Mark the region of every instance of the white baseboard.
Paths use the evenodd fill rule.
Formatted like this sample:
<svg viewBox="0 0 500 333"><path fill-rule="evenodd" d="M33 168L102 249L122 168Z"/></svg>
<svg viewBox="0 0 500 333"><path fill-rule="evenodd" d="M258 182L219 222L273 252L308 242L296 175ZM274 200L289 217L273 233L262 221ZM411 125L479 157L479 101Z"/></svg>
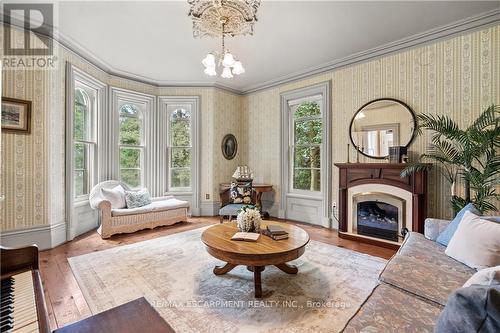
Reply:
<svg viewBox="0 0 500 333"><path fill-rule="evenodd" d="M206 202L201 202L200 205L200 212L199 216L214 216L218 215L219 210L220 206L220 202L216 201L208 201Z"/></svg>
<svg viewBox="0 0 500 333"><path fill-rule="evenodd" d="M66 222L62 222L56 224L40 226L18 230L2 232L0 236L0 245L8 247L21 247L35 244L42 250L50 249L66 242Z"/></svg>

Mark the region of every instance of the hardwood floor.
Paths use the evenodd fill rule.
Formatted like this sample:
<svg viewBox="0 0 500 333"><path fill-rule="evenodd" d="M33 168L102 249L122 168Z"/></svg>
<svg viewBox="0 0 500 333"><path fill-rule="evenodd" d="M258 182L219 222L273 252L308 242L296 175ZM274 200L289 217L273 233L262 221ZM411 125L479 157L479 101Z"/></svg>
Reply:
<svg viewBox="0 0 500 333"><path fill-rule="evenodd" d="M162 227L151 230L146 230L130 234L116 235L106 240L101 239L99 235L94 231L89 232L76 238L72 241L52 249L40 253L40 268L49 315L51 329L56 329L92 315L68 263L67 258L114 247L143 241L219 223L218 217L192 217L189 222L167 227ZM360 252L389 259L396 251L371 245L339 238L336 231L295 222L285 221L300 226L308 232L312 240L318 241L346 248Z"/></svg>

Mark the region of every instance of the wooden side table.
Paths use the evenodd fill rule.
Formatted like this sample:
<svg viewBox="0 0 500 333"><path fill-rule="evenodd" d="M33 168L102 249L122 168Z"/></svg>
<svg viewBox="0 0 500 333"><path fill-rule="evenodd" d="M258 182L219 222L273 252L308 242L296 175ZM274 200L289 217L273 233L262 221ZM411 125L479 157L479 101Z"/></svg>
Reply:
<svg viewBox="0 0 500 333"><path fill-rule="evenodd" d="M266 192L271 192L273 189L273 185L269 184L259 184L253 183L252 186L256 193L256 202L261 208L262 210L262 204L261 197L262 199L262 194ZM226 189L230 188L231 184L232 183L221 183L219 186L219 190L222 191L226 190ZM264 213L266 212L261 212Z"/></svg>

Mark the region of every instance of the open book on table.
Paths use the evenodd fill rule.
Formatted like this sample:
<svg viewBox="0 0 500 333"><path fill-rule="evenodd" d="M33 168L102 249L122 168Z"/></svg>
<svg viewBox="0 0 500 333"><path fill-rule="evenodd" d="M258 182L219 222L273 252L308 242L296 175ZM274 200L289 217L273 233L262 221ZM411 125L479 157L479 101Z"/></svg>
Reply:
<svg viewBox="0 0 500 333"><path fill-rule="evenodd" d="M257 241L260 236L260 234L259 233L245 232L237 232L232 236L231 240L242 241L251 241L253 242Z"/></svg>

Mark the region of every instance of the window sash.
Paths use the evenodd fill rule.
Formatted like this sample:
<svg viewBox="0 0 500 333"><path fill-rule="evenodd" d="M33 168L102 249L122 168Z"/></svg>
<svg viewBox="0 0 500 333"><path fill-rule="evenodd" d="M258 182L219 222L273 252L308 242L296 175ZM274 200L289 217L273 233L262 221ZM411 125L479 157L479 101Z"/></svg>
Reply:
<svg viewBox="0 0 500 333"><path fill-rule="evenodd" d="M185 146L187 147L191 147L192 145L192 123L191 119L180 119L178 120L169 120L169 139L168 137L169 148L182 148L182 146L172 146L171 144L173 141L173 136L174 134L172 129L173 125L173 123L178 122L185 122L189 124L189 146Z"/></svg>
<svg viewBox="0 0 500 333"><path fill-rule="evenodd" d="M179 119L171 120L171 113L174 111L169 111L167 120L168 124L167 129L168 127L167 154L167 161L168 159L167 167L168 181L167 192L192 192L193 159L192 153L193 151L193 127L192 114L190 119ZM184 146L178 145L172 145L174 133L173 128L173 124L177 122L184 122L188 123L189 133L189 144ZM190 167L173 167L173 162L172 153L174 149L188 149L190 154ZM175 171L179 171L184 170L189 172L190 176L190 187L176 187L172 185L172 176Z"/></svg>
<svg viewBox="0 0 500 333"><path fill-rule="evenodd" d="M145 155L144 157L145 146L127 145L119 145L118 154L118 161L119 177L120 181L124 181L123 179L122 170L136 170L140 172L140 176L139 185L134 187L130 186L133 188L139 188L144 187L144 181L145 177L144 172L144 165ZM139 167L123 167L121 164L121 152L122 148L125 149L131 149L138 150L140 154L139 159Z"/></svg>
<svg viewBox="0 0 500 333"><path fill-rule="evenodd" d="M118 134L118 142L120 146L139 146L144 147L144 120L142 116L134 116L128 115L124 116L120 114L119 117L119 122L118 127L119 125ZM122 144L121 141L121 137L122 127L120 123L121 118L137 119L139 123L139 140L140 144L138 145L126 144Z"/></svg>
<svg viewBox="0 0 500 333"><path fill-rule="evenodd" d="M192 179L190 179L190 186L188 187L184 187L180 186L176 187L172 186L172 174L176 171L180 171L185 170L183 171L188 171L190 175L191 178L192 176L192 167L169 167L169 191L174 192L188 192L192 190Z"/></svg>
<svg viewBox="0 0 500 333"><path fill-rule="evenodd" d="M73 162L72 160L73 170L73 185L74 197L76 201L82 201L87 199L90 192L90 190L93 185L93 177L95 170L94 164L95 160L96 148L96 143L87 141L77 141L75 140L73 144L73 155L77 145L82 145L85 147L84 152L83 168L76 168L75 163L75 156L73 156ZM77 194L76 189L76 185L75 178L77 172L83 172L83 190L81 194Z"/></svg>
<svg viewBox="0 0 500 333"><path fill-rule="evenodd" d="M322 166L321 162L323 159L323 143L303 143L297 144L295 143L296 137L296 123L301 122L318 120L321 122L322 140L323 141L324 128L323 119L323 107L321 102L312 97L310 98L301 98L299 103L295 103L289 104L289 110L290 114L289 119L290 126L289 131L289 192L304 195L313 196L317 196L321 195L321 189L318 191L314 191L295 188L295 170L307 170L314 171L319 170L320 174L320 183L321 179L322 167L317 168L315 167L297 167L295 163L295 154L296 150L301 148L318 147L320 150L320 166ZM317 102L320 108L320 114L312 116L295 117L295 111L303 102Z"/></svg>

